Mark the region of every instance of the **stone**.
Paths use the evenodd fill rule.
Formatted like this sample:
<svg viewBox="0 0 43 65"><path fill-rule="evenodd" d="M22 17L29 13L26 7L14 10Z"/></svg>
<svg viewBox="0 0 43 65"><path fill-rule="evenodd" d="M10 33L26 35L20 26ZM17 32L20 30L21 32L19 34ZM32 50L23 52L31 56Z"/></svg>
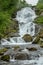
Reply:
<svg viewBox="0 0 43 65"><path fill-rule="evenodd" d="M4 49L0 49L0 55L2 55L9 49L6 48L2 48Z"/></svg>
<svg viewBox="0 0 43 65"><path fill-rule="evenodd" d="M24 41L27 42L31 42L32 40L32 39L31 35L27 34L26 33L23 37Z"/></svg>
<svg viewBox="0 0 43 65"><path fill-rule="evenodd" d="M20 45L19 47L18 45L14 47L14 51L18 49L20 49Z"/></svg>
<svg viewBox="0 0 43 65"><path fill-rule="evenodd" d="M40 47L43 48L43 42L41 45L40 43Z"/></svg>
<svg viewBox="0 0 43 65"><path fill-rule="evenodd" d="M29 48L26 48L30 51L37 51L37 48L33 47Z"/></svg>
<svg viewBox="0 0 43 65"><path fill-rule="evenodd" d="M8 61L10 60L10 56L8 55L3 55L1 58L1 60L9 62Z"/></svg>
<svg viewBox="0 0 43 65"><path fill-rule="evenodd" d="M37 35L35 39L32 43L33 44L38 44L38 43L40 39L39 35L38 37Z"/></svg>
<svg viewBox="0 0 43 65"><path fill-rule="evenodd" d="M20 52L16 54L15 57L16 60L29 60L30 59L30 55L29 55L26 53L25 53Z"/></svg>
<svg viewBox="0 0 43 65"><path fill-rule="evenodd" d="M43 38L43 29L41 29L39 33L39 37L42 38Z"/></svg>

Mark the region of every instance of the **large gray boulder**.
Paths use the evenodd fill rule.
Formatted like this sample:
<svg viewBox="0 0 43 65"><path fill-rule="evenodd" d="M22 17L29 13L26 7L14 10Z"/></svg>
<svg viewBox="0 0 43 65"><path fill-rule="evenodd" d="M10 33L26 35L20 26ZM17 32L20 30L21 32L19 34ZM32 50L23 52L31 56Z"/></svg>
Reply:
<svg viewBox="0 0 43 65"><path fill-rule="evenodd" d="M21 52L19 52L15 55L15 59L18 60L30 60L31 59L29 54Z"/></svg>

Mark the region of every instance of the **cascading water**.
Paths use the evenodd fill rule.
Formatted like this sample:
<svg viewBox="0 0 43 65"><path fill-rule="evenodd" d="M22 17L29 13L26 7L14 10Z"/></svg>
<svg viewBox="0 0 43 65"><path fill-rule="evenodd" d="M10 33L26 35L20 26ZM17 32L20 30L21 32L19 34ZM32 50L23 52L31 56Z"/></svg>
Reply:
<svg viewBox="0 0 43 65"><path fill-rule="evenodd" d="M22 39L23 35L25 35L25 34L30 34L31 36L34 36L35 35L35 24L32 22L36 18L35 12L30 8L28 7L22 8L21 10L17 12L16 19L19 21L19 34L20 34L20 37L13 37L13 38L10 38L10 42L5 39L2 39L1 43L2 42L2 45L13 45L13 44L17 45L18 42L18 44L20 43L23 45L22 43L24 43L24 40ZM41 49L38 50L36 54L39 53L40 56L38 60L37 59L35 59L34 60L32 59L32 60L23 60L21 61L20 60L19 61L14 59L14 57L12 58L12 57L10 57L10 62L14 62L15 63L15 65L43 65L43 48L41 52ZM10 53L10 54L14 52L12 49L10 49L10 52L7 52L7 53ZM29 52L26 49L22 50L23 52ZM8 64L8 65L11 65L11 64ZM40 50L40 52L38 52ZM13 63L12 65L14 65ZM12 52L10 53L10 52ZM26 44L27 45L27 44ZM30 47L30 46L29 46ZM42 52L42 53L41 53ZM35 54L34 54L35 55ZM42 57L41 56L42 56ZM35 57L36 58L36 57ZM2 61L1 62L2 62ZM16 63L15 62L16 62Z"/></svg>
<svg viewBox="0 0 43 65"><path fill-rule="evenodd" d="M35 33L35 25L32 21L36 18L35 12L30 8L28 7L24 7L26 8L22 8L19 12L18 10L16 18L19 22L19 33L22 38L24 34L29 34L33 36Z"/></svg>
<svg viewBox="0 0 43 65"><path fill-rule="evenodd" d="M28 7L24 7L26 8L23 8L19 11L17 12L16 19L18 20L19 24L19 33L20 37L16 37L10 38L10 42L7 42L4 38L4 41L8 43L3 43L1 44L3 45L7 44L11 45L15 44L16 45L20 43L20 46L23 42L24 43L26 44L24 40L22 39L23 35L27 34L31 34L29 35L34 36L35 34L35 25L32 21L36 18L35 12L30 8Z"/></svg>

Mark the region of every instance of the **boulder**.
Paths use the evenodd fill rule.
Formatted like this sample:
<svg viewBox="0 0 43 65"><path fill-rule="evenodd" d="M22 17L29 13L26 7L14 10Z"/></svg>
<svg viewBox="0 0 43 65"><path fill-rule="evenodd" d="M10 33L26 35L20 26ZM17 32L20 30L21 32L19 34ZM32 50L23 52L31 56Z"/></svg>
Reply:
<svg viewBox="0 0 43 65"><path fill-rule="evenodd" d="M29 60L30 59L30 55L29 55L26 53L25 53L20 52L16 54L15 57L16 60Z"/></svg>
<svg viewBox="0 0 43 65"><path fill-rule="evenodd" d="M9 55L5 55L1 57L1 60L9 62L8 61L10 60L10 56Z"/></svg>
<svg viewBox="0 0 43 65"><path fill-rule="evenodd" d="M29 48L26 48L30 51L37 51L37 48L33 47Z"/></svg>
<svg viewBox="0 0 43 65"><path fill-rule="evenodd" d="M31 35L27 34L26 33L23 37L24 41L27 42L31 42L32 40L32 39Z"/></svg>
<svg viewBox="0 0 43 65"><path fill-rule="evenodd" d="M4 49L0 49L0 55L2 55L9 49L6 48L2 48Z"/></svg>
<svg viewBox="0 0 43 65"><path fill-rule="evenodd" d="M39 37L42 38L43 38L43 29L41 29L39 33Z"/></svg>
<svg viewBox="0 0 43 65"><path fill-rule="evenodd" d="M40 47L43 48L43 44L40 44Z"/></svg>
<svg viewBox="0 0 43 65"><path fill-rule="evenodd" d="M14 51L18 49L20 49L20 45L19 47L18 45L14 47Z"/></svg>
<svg viewBox="0 0 43 65"><path fill-rule="evenodd" d="M40 38L41 37L37 36L36 37L32 43L33 44L38 44L40 40Z"/></svg>

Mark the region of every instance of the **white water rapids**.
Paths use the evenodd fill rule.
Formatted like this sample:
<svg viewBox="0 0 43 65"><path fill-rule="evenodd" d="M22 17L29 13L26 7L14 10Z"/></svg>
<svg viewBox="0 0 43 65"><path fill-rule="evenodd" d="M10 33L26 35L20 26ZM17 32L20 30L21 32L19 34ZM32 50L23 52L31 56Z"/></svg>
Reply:
<svg viewBox="0 0 43 65"><path fill-rule="evenodd" d="M22 38L24 36L22 35L29 34L32 36L35 34L35 25L32 21L36 18L35 12L30 8L28 7L24 7L26 8L22 8L19 12L18 10L16 18L19 22L19 33Z"/></svg>

